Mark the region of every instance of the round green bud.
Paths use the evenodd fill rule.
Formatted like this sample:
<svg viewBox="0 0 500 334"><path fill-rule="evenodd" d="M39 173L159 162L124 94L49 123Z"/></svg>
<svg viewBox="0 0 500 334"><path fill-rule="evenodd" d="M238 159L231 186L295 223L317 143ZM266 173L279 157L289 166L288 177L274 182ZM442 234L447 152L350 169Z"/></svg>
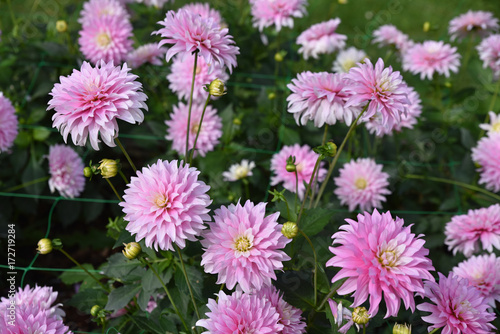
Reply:
<svg viewBox="0 0 500 334"><path fill-rule="evenodd" d="M401 324L395 324L395 326L393 328L393 334L411 334L411 325Z"/></svg>
<svg viewBox="0 0 500 334"><path fill-rule="evenodd" d="M37 253L44 255L50 253L53 249L52 242L50 239L44 238L40 240L39 240L37 245L38 245L37 251L39 252Z"/></svg>
<svg viewBox="0 0 500 334"><path fill-rule="evenodd" d="M101 174L103 178L110 178L116 176L119 170L119 164L116 160L108 159L102 159L98 168L96 169L100 170Z"/></svg>
<svg viewBox="0 0 500 334"><path fill-rule="evenodd" d="M65 20L58 20L56 23L56 30L61 33L66 31L67 29L67 24Z"/></svg>
<svg viewBox="0 0 500 334"><path fill-rule="evenodd" d="M93 174L92 169L89 167L85 167L83 171L84 175L86 178L90 178Z"/></svg>
<svg viewBox="0 0 500 334"><path fill-rule="evenodd" d="M282 53L281 52L277 52L279 53L276 53L274 57L275 59L275 61L280 62L282 62L284 59L284 57Z"/></svg>
<svg viewBox="0 0 500 334"><path fill-rule="evenodd" d="M282 230L282 234L289 239L291 239L297 236L299 230L297 225L295 222L291 222L289 221L285 223L284 223L281 232Z"/></svg>
<svg viewBox="0 0 500 334"><path fill-rule="evenodd" d="M355 307L352 313L352 318L353 322L359 325L365 325L368 323L370 316L366 308L364 307Z"/></svg>
<svg viewBox="0 0 500 334"><path fill-rule="evenodd" d="M219 79L215 79L209 84L209 88L208 89L210 94L213 96L219 97L225 94L226 94L224 82Z"/></svg>
<svg viewBox="0 0 500 334"><path fill-rule="evenodd" d="M126 258L130 259L131 260L137 258L138 256L142 251L142 249L139 243L135 242L131 242L127 244L124 244L125 248L122 252Z"/></svg>
<svg viewBox="0 0 500 334"><path fill-rule="evenodd" d="M100 312L102 308L98 305L94 305L91 309L90 313L93 317L97 317L99 316L99 312Z"/></svg>

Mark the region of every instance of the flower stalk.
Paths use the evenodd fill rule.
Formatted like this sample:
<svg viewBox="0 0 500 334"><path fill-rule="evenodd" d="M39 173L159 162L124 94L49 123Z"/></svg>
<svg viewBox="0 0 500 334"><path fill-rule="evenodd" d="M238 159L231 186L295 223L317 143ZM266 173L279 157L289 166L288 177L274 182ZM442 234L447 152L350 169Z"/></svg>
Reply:
<svg viewBox="0 0 500 334"><path fill-rule="evenodd" d="M198 51L197 49L194 53L194 62L192 79L190 95L189 101L188 114L187 130L186 135L186 145L185 160L187 163L189 156L189 137L191 122L191 115L193 100L194 85L195 81L197 65L198 55Z"/></svg>

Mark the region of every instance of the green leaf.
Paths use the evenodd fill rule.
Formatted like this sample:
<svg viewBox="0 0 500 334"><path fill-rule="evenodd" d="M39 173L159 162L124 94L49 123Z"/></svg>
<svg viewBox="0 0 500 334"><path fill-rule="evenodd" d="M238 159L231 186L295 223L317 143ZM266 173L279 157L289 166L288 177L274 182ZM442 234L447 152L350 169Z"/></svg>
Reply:
<svg viewBox="0 0 500 334"><path fill-rule="evenodd" d="M33 131L33 136L34 140L39 141L45 141L50 135L51 131L48 129L44 127L36 127Z"/></svg>
<svg viewBox="0 0 500 334"><path fill-rule="evenodd" d="M303 217L300 223L300 227L305 234L311 237L323 230L325 226L329 223L335 211L326 209L317 208L312 210L304 210Z"/></svg>
<svg viewBox="0 0 500 334"><path fill-rule="evenodd" d="M127 243L135 241L135 239L131 234L130 232L124 229L125 230L122 230L113 246L113 249L119 247L123 246L124 243Z"/></svg>
<svg viewBox="0 0 500 334"><path fill-rule="evenodd" d="M279 129L279 136L282 141L283 141L284 145L292 145L296 143L300 142L300 136L298 132L289 128L284 125L281 125Z"/></svg>
<svg viewBox="0 0 500 334"><path fill-rule="evenodd" d="M165 334L165 331L160 328L157 324L150 319L142 317L134 317L134 322L138 324L141 329L146 329L153 333L158 334Z"/></svg>
<svg viewBox="0 0 500 334"><path fill-rule="evenodd" d="M24 131L20 131L14 141L15 145L21 148L25 148L29 146L32 140L32 136L30 132Z"/></svg>
<svg viewBox="0 0 500 334"><path fill-rule="evenodd" d="M115 311L119 310L126 306L132 299L141 289L140 284L135 284L133 285L126 285L113 290L108 297L108 301L105 307L106 310Z"/></svg>
<svg viewBox="0 0 500 334"><path fill-rule="evenodd" d="M203 300L202 294L203 282L203 276L201 272L194 267L189 265L185 264L186 269L189 280L194 294L197 299ZM183 291L186 295L189 293L185 277L179 264L174 276L176 287L180 290L178 291Z"/></svg>
<svg viewBox="0 0 500 334"><path fill-rule="evenodd" d="M163 288L159 280L151 269L148 269L143 276L141 281L142 285L144 291L150 294L156 289ZM172 270L170 269L164 272L158 272L158 265L153 265L155 269L158 273L164 284L167 285L172 277Z"/></svg>
<svg viewBox="0 0 500 334"><path fill-rule="evenodd" d="M89 277L89 275L80 268L79 267L75 267L65 272L59 276L59 277L63 283L67 285L71 285L76 283L81 282ZM94 270L94 267L90 264L82 264L83 267L89 271ZM92 273L96 276L98 276L98 274L96 273Z"/></svg>
<svg viewBox="0 0 500 334"><path fill-rule="evenodd" d="M104 291L99 287L87 289L82 289L75 295L71 299L67 304L77 308L83 312L90 313L91 308L95 305L105 305L107 297Z"/></svg>
<svg viewBox="0 0 500 334"><path fill-rule="evenodd" d="M137 280L141 278L142 271L142 267L140 263L137 259L132 260L128 260L122 253L117 253L110 256L108 260L108 265L104 271L107 276L119 279L123 281L130 281Z"/></svg>

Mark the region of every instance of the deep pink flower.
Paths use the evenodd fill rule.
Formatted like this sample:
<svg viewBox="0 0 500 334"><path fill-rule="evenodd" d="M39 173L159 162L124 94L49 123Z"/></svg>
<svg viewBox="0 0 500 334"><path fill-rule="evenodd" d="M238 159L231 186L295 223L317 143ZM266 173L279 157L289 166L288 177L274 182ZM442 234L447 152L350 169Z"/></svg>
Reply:
<svg viewBox="0 0 500 334"><path fill-rule="evenodd" d="M457 48L444 43L441 41L427 41L415 44L403 53L403 69L414 74L420 74L421 80L427 79L431 80L435 72L448 77L450 76L450 71L457 73L460 65L460 56L457 52Z"/></svg>
<svg viewBox="0 0 500 334"><path fill-rule="evenodd" d="M84 189L85 183L85 178L83 173L84 165L83 161L81 158L71 147L63 145L54 145L50 147L49 154L47 157L49 162L49 169L51 176L48 182L51 192L58 191L62 196L71 198L78 197Z"/></svg>
<svg viewBox="0 0 500 334"><path fill-rule="evenodd" d="M500 133L491 133L486 137L481 138L476 147L472 148L472 160L480 166L477 170L480 174L479 184L485 184L486 189L496 192L500 191Z"/></svg>
<svg viewBox="0 0 500 334"><path fill-rule="evenodd" d="M85 27L92 23L94 19L98 19L104 16L115 16L123 18L128 20L130 16L124 6L120 1L114 0L90 0L85 2L84 2L82 11L80 12L80 16L78 21L81 25Z"/></svg>
<svg viewBox="0 0 500 334"><path fill-rule="evenodd" d="M196 146L194 156L200 155L204 157L206 153L212 151L219 142L219 140L222 135L222 120L217 114L217 110L208 105L206 109ZM167 134L165 138L172 141L172 149L176 151L181 155L185 154L188 118L188 105L184 104L181 101L178 106L173 106L173 112L170 120L165 121L167 128ZM191 112L189 142L190 151L193 147L197 132L199 128L200 121L204 106L204 103L193 103Z"/></svg>
<svg viewBox="0 0 500 334"><path fill-rule="evenodd" d="M209 228L203 235L204 238L201 243L205 251L202 256L201 264L207 273L218 274L217 284L225 283L228 289L233 289L237 282L243 291L250 292L254 289L258 290L265 286L271 286L271 279L276 279L275 270L283 270L283 261L287 261L291 258L282 249L292 240L285 237L281 232L282 225L277 223L279 212L265 216L266 203L257 204L247 201L243 206L239 203L215 210L214 222L208 222Z"/></svg>
<svg viewBox="0 0 500 334"><path fill-rule="evenodd" d="M379 47L386 46L393 46L401 52L403 52L414 43L409 39L408 35L404 34L393 25L388 24L381 26L375 30L373 32L374 39L372 43L378 43Z"/></svg>
<svg viewBox="0 0 500 334"><path fill-rule="evenodd" d="M273 286L265 287L256 293L260 296L265 296L271 305L271 306L275 307L280 316L279 323L280 324L284 325L283 330L277 333L284 334L300 334L305 333L306 324L303 320L301 316L302 312L301 310L292 306L283 300L281 293Z"/></svg>
<svg viewBox="0 0 500 334"><path fill-rule="evenodd" d="M371 317L377 314L382 297L384 297L387 308L385 318L397 315L402 299L406 309L415 310L414 293L424 293L423 280L434 280L428 270L434 270L427 256L429 251L423 247L425 241L409 231L412 225L405 227L403 219L398 218L394 219L389 212L381 214L375 209L372 215L366 212L357 216L358 221L346 219L347 225L343 225L338 229L342 230L333 235L333 244L341 244L336 247L330 247L330 251L335 255L325 264L329 266L340 267L340 271L332 278L332 283L347 278L337 292L340 296L353 293L354 299L353 307L361 306L369 296L370 302L370 307L368 311Z"/></svg>
<svg viewBox="0 0 500 334"><path fill-rule="evenodd" d="M118 129L117 118L130 123L139 123L143 121L144 115L141 108L147 110L146 102L147 96L141 92L143 86L135 80L138 76L128 73L130 69L124 64L122 68L111 63L101 62L95 67L84 61L80 71L76 70L68 77L60 77L61 83L56 83L50 94L52 98L49 102L48 110L55 109L55 113L52 118L54 126L62 133L65 143L69 134L71 135L74 145L85 146L88 136L93 149L99 150L99 135L107 146L115 147L114 139L118 136Z"/></svg>
<svg viewBox="0 0 500 334"><path fill-rule="evenodd" d="M313 120L316 127L320 127L326 124L333 125L339 120L344 122L349 126L358 115L360 111L359 107L345 107L346 102L351 95L347 89L348 83L345 79L346 74L340 73L328 73L326 72L314 73L307 71L298 74L297 78L292 80L287 86L292 92L287 98L288 104L288 112L292 113L298 125L305 125L309 120Z"/></svg>
<svg viewBox="0 0 500 334"><path fill-rule="evenodd" d="M12 146L18 134L18 121L17 117L15 113L16 112L10 100L3 95L3 92L0 92L0 153L5 152Z"/></svg>
<svg viewBox="0 0 500 334"><path fill-rule="evenodd" d="M363 50L359 50L354 47L350 47L346 49L339 52L335 61L334 61L332 70L337 73L348 73L350 69L358 63L362 63L367 56Z"/></svg>
<svg viewBox="0 0 500 334"><path fill-rule="evenodd" d="M336 33L336 30L341 21L338 17L327 21L312 25L311 27L301 33L298 37L296 43L301 46L298 52L303 54L304 58L307 59L311 56L317 60L319 54L329 54L344 48L347 37L348 36Z"/></svg>
<svg viewBox="0 0 500 334"><path fill-rule="evenodd" d="M131 52L127 55L126 60L127 64L132 68L137 68L144 64L148 62L154 65L159 66L163 65L162 59L168 49L158 46L158 43L150 43L141 46Z"/></svg>
<svg viewBox="0 0 500 334"><path fill-rule="evenodd" d="M381 208L386 199L385 195L391 194L391 191L387 188L389 185L388 179L389 175L382 171L382 165L376 164L374 160L369 158L359 158L356 160L352 160L344 165L339 171L339 177L333 178L337 187L334 192L339 198L342 205L349 205L349 211L354 211L358 205L361 211L370 211L374 208Z"/></svg>
<svg viewBox="0 0 500 334"><path fill-rule="evenodd" d="M445 231L446 237L445 242L449 250L453 250L453 255L459 251L463 253L466 257L470 257L473 253L478 252L481 248L480 243L483 249L493 253L493 248L500 250L500 205L496 204L486 208L482 208L475 210L469 210L467 214L459 215L452 217L451 221L446 224Z"/></svg>
<svg viewBox="0 0 500 334"><path fill-rule="evenodd" d="M480 58L483 62L483 68L489 67L491 68L496 80L500 75L500 34L496 34L490 36L486 38L476 47L478 51Z"/></svg>
<svg viewBox="0 0 500 334"><path fill-rule="evenodd" d="M168 61L177 53L183 60L185 57L192 58L191 54L196 51L204 58L207 64L215 65L215 63L228 67L230 73L232 73L232 67L237 65L236 60L236 55L239 54L239 48L235 46L231 35L228 35L228 28L221 29L220 25L212 18L204 18L196 13L192 13L184 9L180 9L176 12L172 11L167 12L166 18L158 23L164 26L153 34L160 34L163 38L159 44L161 46L165 44L173 44L166 53L166 60Z"/></svg>
<svg viewBox="0 0 500 334"><path fill-rule="evenodd" d="M469 10L467 13L459 15L450 21L448 30L452 41L457 38L462 39L471 34L478 35L482 37L486 36L489 32L498 30L498 19L493 17L492 12L480 11L475 11Z"/></svg>
<svg viewBox="0 0 500 334"><path fill-rule="evenodd" d="M73 332L69 330L69 327L65 326L62 320L50 314L49 311L36 304L24 304L21 306L16 306L15 313L15 320L12 322L5 312L0 315L0 333L17 334L37 333L50 334L73 334Z"/></svg>
<svg viewBox="0 0 500 334"><path fill-rule="evenodd" d="M481 334L492 333L495 328L490 322L495 319L495 315L487 311L488 305L484 300L479 291L472 286L469 286L467 279L461 278L451 273L446 277L439 272L439 282L429 281L425 282L425 297L429 298L432 303L427 303L419 304L416 308L422 311L432 313L421 318L432 325L428 327L428 331L438 328L442 328L441 334L453 334L468 333Z"/></svg>
<svg viewBox="0 0 500 334"><path fill-rule="evenodd" d="M217 24L222 27L223 23L222 17L219 11L214 9L210 7L208 3L190 3L185 5L181 8L193 14L195 14L199 15L204 18L212 18L216 24Z"/></svg>
<svg viewBox="0 0 500 334"><path fill-rule="evenodd" d="M486 303L495 309L495 300L500 301L500 258L497 258L495 254L491 254L487 255L486 254L478 256L473 256L467 260L462 262L452 269L456 275L467 279L470 285L476 287L484 298Z"/></svg>
<svg viewBox="0 0 500 334"><path fill-rule="evenodd" d="M295 157L295 162L298 181L298 195L301 200L304 196L305 190L304 182L309 183L317 159L319 155L316 153L307 145L300 146L298 143L292 146L284 146L278 153L274 154L271 160L271 170L274 174L271 179L271 185L276 185L283 182L283 187L292 193L296 193L296 179L295 172L289 172L286 170L287 160L290 156ZM317 178L317 182L321 182L325 179L327 171L321 162L319 169Z"/></svg>
<svg viewBox="0 0 500 334"><path fill-rule="evenodd" d="M306 13L305 7L307 4L307 0L250 0L251 8L251 13L253 17L253 26L258 28L261 33L265 27L269 27L274 24L276 27L276 31L280 31L282 27L286 27L293 28L293 17L298 18L303 17Z"/></svg>
<svg viewBox="0 0 500 334"><path fill-rule="evenodd" d="M164 250L174 250L172 243L184 249L186 240L195 241L202 230L206 228L203 223L210 220L208 207L212 201L206 193L210 188L202 181L198 181L199 170L174 160L170 162L160 160L156 163L137 172L137 176L132 177L123 197L124 202L118 204L123 207L124 219L129 222L125 229L135 235L136 242L145 239L146 246Z"/></svg>

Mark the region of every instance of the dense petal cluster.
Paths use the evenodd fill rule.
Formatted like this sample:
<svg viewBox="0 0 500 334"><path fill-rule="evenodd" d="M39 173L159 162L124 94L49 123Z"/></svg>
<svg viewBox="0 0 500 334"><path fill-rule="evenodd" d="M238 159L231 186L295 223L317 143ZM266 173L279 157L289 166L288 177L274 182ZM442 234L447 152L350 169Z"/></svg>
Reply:
<svg viewBox="0 0 500 334"><path fill-rule="evenodd" d="M222 173L222 175L225 181L229 181L233 182L247 177L252 175L252 169L255 168L255 164L253 161L249 161L245 159L244 159L238 164L234 164L230 166L229 171L226 171Z"/></svg>
<svg viewBox="0 0 500 334"><path fill-rule="evenodd" d="M50 94L53 98L48 102L49 106L47 110L55 109L55 113L52 117L54 127L58 129L63 136L65 143L70 133L75 145L84 146L88 137L93 148L99 150L99 136L107 146L115 147L114 139L118 136L118 129L117 118L130 123L141 123L145 117L141 109L147 110L146 102L147 96L141 92L142 84L136 81L137 76L129 73L129 69L125 63L122 68L113 66L113 62L107 63L101 61L95 68L85 61L80 71L76 70L68 77L60 77L61 83L56 83Z"/></svg>
<svg viewBox="0 0 500 334"><path fill-rule="evenodd" d="M282 27L286 27L293 28L294 23L292 18L298 18L303 17L306 13L307 0L250 0L251 8L251 13L253 17L253 26L258 28L261 33L265 27L269 27L275 24L276 31L280 31Z"/></svg>
<svg viewBox="0 0 500 334"><path fill-rule="evenodd" d="M336 59L333 64L332 70L337 73L348 73L350 69L358 63L362 63L367 56L363 50L359 50L354 47L350 47L346 49L339 52Z"/></svg>
<svg viewBox="0 0 500 334"><path fill-rule="evenodd" d="M125 215L124 219L129 222L125 229L134 235L137 242L144 239L146 246L164 250L174 250L173 246L174 242L179 248L185 248L186 240L195 241L205 227L203 223L210 220L208 205L212 202L206 192L211 188L197 178L200 173L197 169L174 160L170 162L159 160L156 163L137 172L137 176L132 177L123 197L124 202L119 203Z"/></svg>
<svg viewBox="0 0 500 334"><path fill-rule="evenodd" d="M497 18L494 18L492 12L480 11L475 11L469 10L469 11L456 17L450 21L448 29L452 41L457 38L462 39L471 34L479 35L483 37L492 31L496 31L499 27Z"/></svg>
<svg viewBox="0 0 500 334"><path fill-rule="evenodd" d="M480 124L479 127L487 132L488 135L498 133L500 133L500 114L496 114L492 111L489 111L488 114L489 120L489 124Z"/></svg>
<svg viewBox="0 0 500 334"><path fill-rule="evenodd" d="M448 44L441 41L429 41L431 40L421 43L417 43L410 47L403 54L403 69L414 74L420 74L420 78L423 80L426 78L430 80L432 79L435 72L448 77L450 76L450 71L457 73L460 65L460 57L456 47L452 47Z"/></svg>
<svg viewBox="0 0 500 334"><path fill-rule="evenodd" d="M339 198L342 205L349 205L349 211L354 211L358 205L361 211L370 211L374 208L382 208L382 202L386 200L385 195L391 194L391 191L387 188L389 185L388 179L389 175L382 171L382 165L377 164L373 159L367 158L359 158L346 163L339 171L339 177L333 178L337 187L334 192Z"/></svg>
<svg viewBox="0 0 500 334"><path fill-rule="evenodd" d="M61 196L72 198L79 196L83 190L85 185L85 178L83 173L84 165L83 161L81 158L71 147L63 145L54 145L50 147L48 156L49 170L51 176L48 182L51 192L58 191Z"/></svg>
<svg viewBox="0 0 500 334"><path fill-rule="evenodd" d="M411 232L411 226L404 227L404 221L397 217L393 219L389 211L381 214L375 209L373 214L366 212L357 216L358 221L346 219L347 224L340 227L340 231L333 235L333 244L341 244L336 247L330 247L330 251L335 255L325 264L329 266L340 267L340 271L332 278L332 283L347 278L337 292L340 296L353 293L354 299L353 307L361 306L369 296L370 308L368 312L372 318L377 313L383 296L388 310L385 316L397 316L402 300L406 309L415 310L414 293L424 293L423 280L434 280L429 271L434 270L427 256L429 251L423 247L425 241Z"/></svg>
<svg viewBox="0 0 500 334"><path fill-rule="evenodd" d="M478 252L481 248L489 252L493 252L493 248L500 250L500 205L496 204L486 208L482 208L474 210L469 210L467 214L454 216L451 221L446 224L445 231L446 238L445 243L448 247L455 254L459 251L463 253L466 257L470 257L473 253Z"/></svg>
<svg viewBox="0 0 500 334"><path fill-rule="evenodd" d="M116 0L90 0L83 3L83 8L81 12L78 21L83 27L87 27L90 25L92 25L94 20L99 19L105 16L115 16L123 18L128 20L130 16L124 6L120 1Z"/></svg>
<svg viewBox="0 0 500 334"><path fill-rule="evenodd" d="M7 151L13 144L18 134L18 121L17 117L15 113L16 112L10 100L3 95L3 92L0 92L0 153Z"/></svg>
<svg viewBox="0 0 500 334"><path fill-rule="evenodd" d="M403 52L414 43L409 39L408 35L404 34L393 25L387 24L388 25L383 25L376 29L373 33L374 38L372 43L376 43L379 44L379 47L386 46L391 46L395 47L398 51Z"/></svg>
<svg viewBox="0 0 500 334"><path fill-rule="evenodd" d="M495 192L500 191L500 133L496 133L491 133L486 137L481 138L476 147L472 148L472 160L480 166L477 170L480 174L479 184L485 184L486 188Z"/></svg>
<svg viewBox="0 0 500 334"><path fill-rule="evenodd" d="M266 203L254 204L248 200L243 206L239 203L227 207L223 206L214 212L214 222L208 223L209 229L203 235L204 239L200 241L204 249L201 263L206 273L218 274L217 284L225 283L228 289L233 289L237 283L243 291L247 292L271 285L271 279L276 279L275 270L282 270L284 261L291 259L282 249L292 240L287 238L281 233L282 225L277 223L279 212L265 216Z"/></svg>
<svg viewBox="0 0 500 334"><path fill-rule="evenodd" d="M311 56L317 60L319 54L329 54L342 49L345 47L346 35L336 33L336 30L341 21L338 17L330 20L313 25L298 36L296 43L302 46L297 51L302 54L306 60Z"/></svg>
<svg viewBox="0 0 500 334"><path fill-rule="evenodd" d="M137 68L146 63L150 63L157 66L162 66L162 59L166 53L167 49L163 47L159 47L157 43L149 43L139 47L131 52L127 55L126 60L127 64L132 68Z"/></svg>
<svg viewBox="0 0 500 334"><path fill-rule="evenodd" d="M490 67L493 73L496 78L500 77L500 34L495 34L483 39L481 43L476 47L479 54L480 58L483 62L483 68Z"/></svg>
<svg viewBox="0 0 500 334"><path fill-rule="evenodd" d="M215 23L221 26L223 26L223 20L221 15L219 11L214 9L210 7L208 3L190 3L185 5L181 8L194 14L199 15L204 18L212 18Z"/></svg>
<svg viewBox="0 0 500 334"><path fill-rule="evenodd" d="M422 311L432 313L421 318L432 325L427 328L430 333L433 329L442 328L442 334L455 334L466 333L483 334L492 333L495 328L490 322L495 319L495 315L487 311L488 305L484 300L479 290L469 285L467 279L461 278L451 273L446 277L438 272L439 278L438 283L431 281L425 282L425 297L429 298L432 303L427 303L419 304L416 308Z"/></svg>
<svg viewBox="0 0 500 334"><path fill-rule="evenodd" d="M292 306L286 302L283 298L281 294L273 285L269 287L265 287L256 294L266 297L271 305L275 307L280 316L279 323L284 326L282 331L278 332L280 334L300 334L305 333L306 324L303 320L301 316L302 311L299 309Z"/></svg>
<svg viewBox="0 0 500 334"><path fill-rule="evenodd" d="M271 179L271 185L276 185L283 182L283 187L289 191L295 193L297 186L299 198L303 199L306 188L304 182L309 184L315 163L319 156L307 145L300 146L298 143L292 146L284 146L278 153L274 154L271 160L271 170L274 174ZM287 160L291 156L295 158L296 171L298 182L298 186L296 183L296 177L295 172L290 172L286 170ZM326 170L321 162L317 175L317 181L322 182L326 176Z"/></svg>
<svg viewBox="0 0 500 334"><path fill-rule="evenodd" d="M30 304L39 306L40 310L44 310L48 311L48 315L50 315L60 319L65 316L65 312L61 308L62 304L52 305L57 299L58 292L54 291L52 287L46 286L40 286L36 285L32 289L28 283L24 288L19 287L14 296L15 304L16 306L30 305ZM9 298L1 297L0 302L0 314L4 315L10 304L11 299Z"/></svg>

